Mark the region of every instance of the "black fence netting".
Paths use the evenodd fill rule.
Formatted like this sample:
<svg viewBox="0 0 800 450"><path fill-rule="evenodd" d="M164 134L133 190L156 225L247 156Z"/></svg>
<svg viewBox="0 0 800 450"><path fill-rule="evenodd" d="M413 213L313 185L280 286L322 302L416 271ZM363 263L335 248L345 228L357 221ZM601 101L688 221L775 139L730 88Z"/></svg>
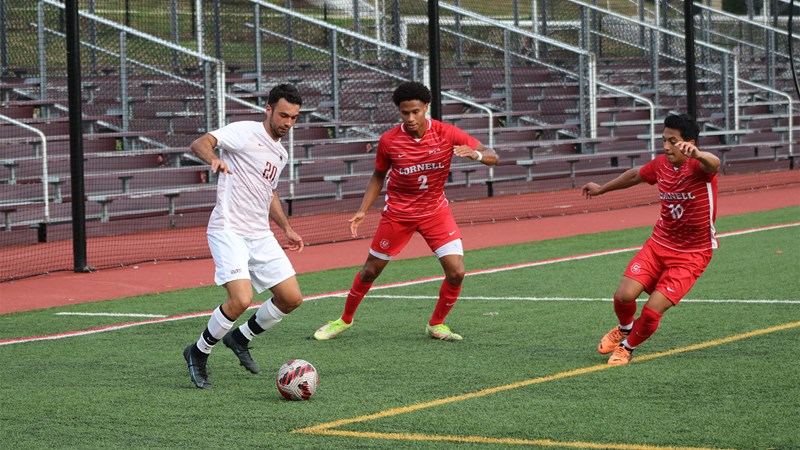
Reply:
<svg viewBox="0 0 800 450"><path fill-rule="evenodd" d="M427 83L433 70L440 75L443 120L459 126L499 153L502 163L494 168L456 159L445 189L460 223L489 222L622 207L651 202L652 196L633 191L615 197L614 203L582 202L577 189L588 180L602 182L647 162L659 149L662 118L686 107L683 40L675 25L683 18L674 7L654 12L650 3L606 9L569 0L491 3L464 0L440 3L440 68L429 65L427 1L204 0L80 1L80 49L85 198L73 199L70 150L64 3L53 0L10 0L0 3L0 207L0 281L72 268L72 203L85 202L88 266L102 268L153 260L209 257L203 231L216 197L215 177L188 149L193 139L236 120L263 120L267 92L278 83L296 84L303 98L300 121L284 144L291 154L278 191L297 231L311 244L350 239L347 220L357 207L374 166L375 148L380 135L401 121L390 96L397 83L411 79ZM787 97L791 84L785 28L780 10L764 25L703 8L698 36L698 120L704 125L700 144L725 158L726 189L736 190L798 182L793 171L796 113ZM362 231L369 235L376 225L382 203L378 200Z"/></svg>

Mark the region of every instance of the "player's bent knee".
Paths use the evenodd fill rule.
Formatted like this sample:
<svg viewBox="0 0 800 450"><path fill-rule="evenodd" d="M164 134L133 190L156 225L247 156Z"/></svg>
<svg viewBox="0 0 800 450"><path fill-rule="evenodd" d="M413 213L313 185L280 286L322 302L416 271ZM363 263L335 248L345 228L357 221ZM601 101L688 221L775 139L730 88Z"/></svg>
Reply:
<svg viewBox="0 0 800 450"><path fill-rule="evenodd" d="M630 303L635 302L641 292L632 292L624 290L618 290L615 292L614 299L622 304L626 304Z"/></svg>
<svg viewBox="0 0 800 450"><path fill-rule="evenodd" d="M445 274L445 279L451 284L455 286L461 285L465 276L465 270L458 270L456 271L450 271Z"/></svg>
<svg viewBox="0 0 800 450"><path fill-rule="evenodd" d="M288 314L301 305L303 301L302 296L299 294L283 297L274 297L273 302L278 309L285 314Z"/></svg>
<svg viewBox="0 0 800 450"><path fill-rule="evenodd" d="M382 268L378 268L373 266L365 266L360 273L360 280L365 283L370 283L377 279L381 272L382 272Z"/></svg>
<svg viewBox="0 0 800 450"><path fill-rule="evenodd" d="M230 314L232 320L238 317L249 307L252 302L252 295L248 297L246 296L241 297L239 296L234 297L230 297L226 303L225 312Z"/></svg>

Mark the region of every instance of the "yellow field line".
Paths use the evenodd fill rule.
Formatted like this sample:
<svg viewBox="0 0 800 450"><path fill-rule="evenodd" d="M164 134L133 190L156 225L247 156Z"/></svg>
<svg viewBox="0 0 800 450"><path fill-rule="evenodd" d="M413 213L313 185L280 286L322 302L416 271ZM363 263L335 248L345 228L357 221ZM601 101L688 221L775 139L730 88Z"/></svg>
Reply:
<svg viewBox="0 0 800 450"><path fill-rule="evenodd" d="M511 445L544 446L587 449L651 450L721 450L698 447L674 447L641 445L631 444L582 442L578 441L572 442L563 442L544 439L538 440L533 440L513 438L496 438L480 436L459 436L395 433L360 432L326 429L324 431L309 434L320 434L336 436L392 440L425 441L495 444Z"/></svg>
<svg viewBox="0 0 800 450"><path fill-rule="evenodd" d="M477 436L468 437L425 435L419 434L353 432L331 429L346 425L384 418L451 403L485 396L530 385L572 377L618 367L605 364L596 365L527 380L418 404L390 409L371 414L329 422L294 430L298 433L332 435L389 439L445 441L464 442L487 442L511 444L542 445L587 448L652 449L666 449L672 447L657 447L621 444L604 444L557 442L546 440L527 440L483 437ZM774 332L800 327L800 321L788 323L679 348L634 358L632 364L681 353L703 349Z"/></svg>
<svg viewBox="0 0 800 450"><path fill-rule="evenodd" d="M471 399L531 385L575 376L594 372L614 367L607 364L602 364L537 378L530 379L506 385L486 389L479 391L436 400L403 407L395 408L368 415L334 421L296 430L294 431L301 432L311 433L335 427L393 416L464 400Z"/></svg>

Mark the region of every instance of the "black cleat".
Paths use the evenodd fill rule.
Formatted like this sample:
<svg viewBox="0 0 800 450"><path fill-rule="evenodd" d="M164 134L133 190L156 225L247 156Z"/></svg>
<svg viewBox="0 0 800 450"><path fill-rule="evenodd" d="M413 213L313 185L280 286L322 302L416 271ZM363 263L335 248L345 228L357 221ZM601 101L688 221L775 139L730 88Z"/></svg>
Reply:
<svg viewBox="0 0 800 450"><path fill-rule="evenodd" d="M209 378L206 365L207 359L207 355L198 356L198 352L193 350L194 344L191 344L183 350L183 355L188 365L190 377L197 388L206 389L212 388L212 384Z"/></svg>
<svg viewBox="0 0 800 450"><path fill-rule="evenodd" d="M227 333L222 340L225 346L231 349L238 358L241 365L245 367L249 371L254 374L259 373L259 369L256 363L253 359L249 351L249 348L240 344L232 337L231 333Z"/></svg>

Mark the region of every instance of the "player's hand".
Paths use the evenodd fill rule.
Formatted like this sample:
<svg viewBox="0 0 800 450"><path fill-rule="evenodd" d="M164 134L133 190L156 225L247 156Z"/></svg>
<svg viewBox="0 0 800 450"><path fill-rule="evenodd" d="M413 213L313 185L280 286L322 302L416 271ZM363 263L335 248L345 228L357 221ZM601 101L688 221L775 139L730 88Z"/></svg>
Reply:
<svg viewBox="0 0 800 450"><path fill-rule="evenodd" d="M350 220L349 218L351 234L353 238L357 238L357 230L360 224L365 217L365 212L358 211Z"/></svg>
<svg viewBox="0 0 800 450"><path fill-rule="evenodd" d="M474 161L477 157L477 152L468 146L466 145L461 145L453 147L453 153L458 156L468 158Z"/></svg>
<svg viewBox="0 0 800 450"><path fill-rule="evenodd" d="M288 249L294 251L301 252L304 247L304 243L300 235L295 232L291 227L286 230L286 236L288 240L289 244Z"/></svg>
<svg viewBox="0 0 800 450"><path fill-rule="evenodd" d="M675 144L675 145L682 154L688 158L696 158L699 152L699 150L696 146L689 142L685 141L682 141Z"/></svg>
<svg viewBox="0 0 800 450"><path fill-rule="evenodd" d="M212 173L216 173L220 171L223 173L229 174L233 173L229 169L227 163L219 158L215 158L217 159L212 160L211 165L210 163Z"/></svg>
<svg viewBox="0 0 800 450"><path fill-rule="evenodd" d="M591 182L583 186L582 191L585 198L589 199L593 197L601 194L600 190L601 188L597 183Z"/></svg>

